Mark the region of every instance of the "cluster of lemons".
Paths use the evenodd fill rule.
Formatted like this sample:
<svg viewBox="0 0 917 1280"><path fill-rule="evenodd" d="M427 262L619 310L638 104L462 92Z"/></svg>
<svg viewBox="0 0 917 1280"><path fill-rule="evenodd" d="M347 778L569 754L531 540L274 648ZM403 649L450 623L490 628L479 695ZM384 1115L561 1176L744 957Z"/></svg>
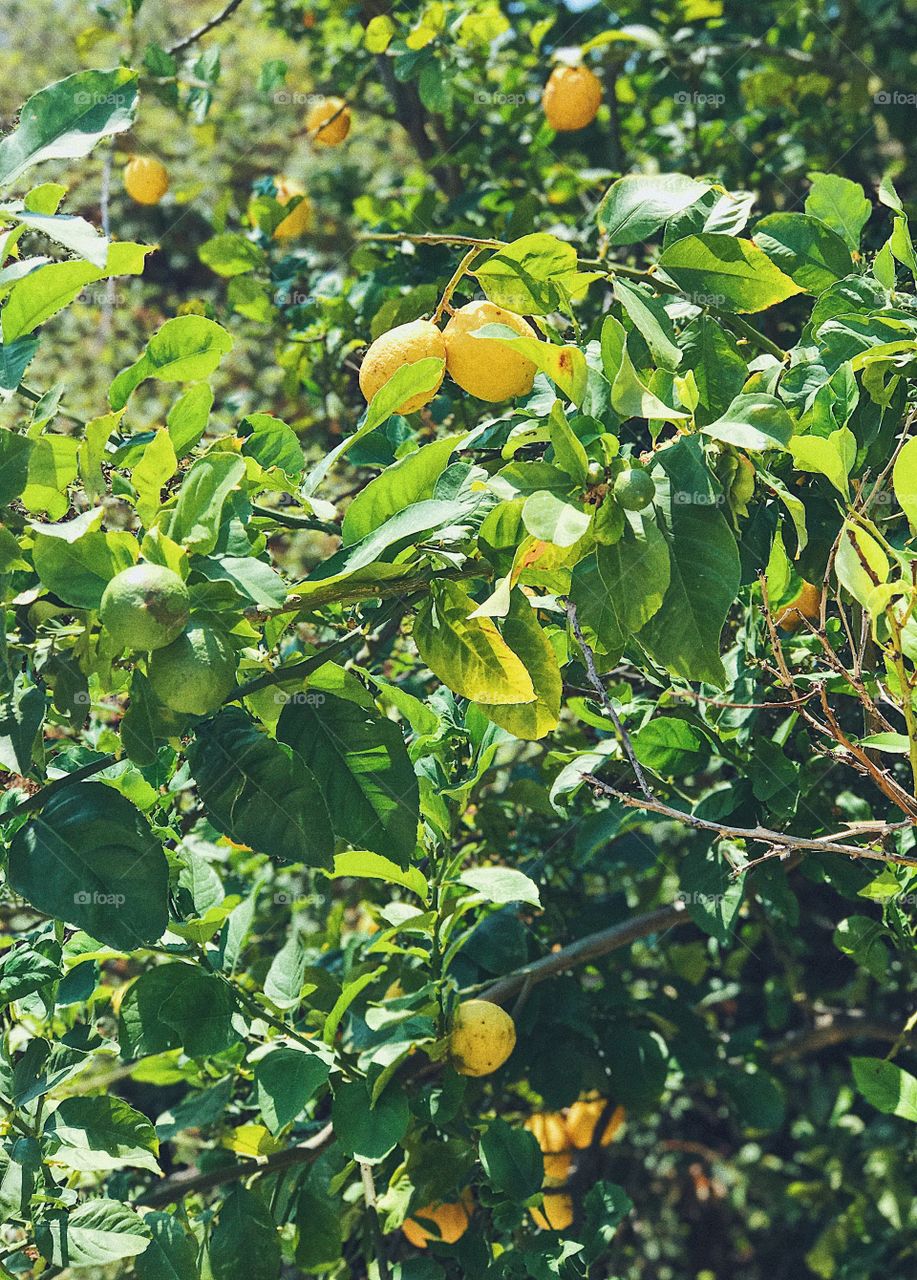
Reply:
<svg viewBox="0 0 917 1280"><path fill-rule="evenodd" d="M571 1195L563 1189L568 1180L576 1153L588 1149L595 1142L596 1128L607 1108L606 1099L591 1093L563 1112L546 1112L533 1114L524 1125L535 1137L543 1153L545 1175L543 1208L530 1208L530 1214L537 1227L546 1230L564 1231L573 1223L575 1210ZM418 1210L402 1226L403 1234L416 1247L422 1249L432 1240L448 1244L456 1243L468 1228L475 1206L471 1190L467 1187L458 1200L432 1203ZM609 1118L599 1140L600 1146L609 1146L624 1124L625 1110L618 1105Z"/></svg>
<svg viewBox="0 0 917 1280"><path fill-rule="evenodd" d="M574 1217L574 1205L571 1195L562 1189L568 1180L576 1153L593 1146L597 1127L607 1108L607 1100L594 1093L579 1100L565 1111L534 1113L525 1123L525 1127L532 1133L543 1153L545 1176L543 1209L534 1209L530 1211L537 1225L543 1229L563 1230L570 1226ZM625 1117L624 1107L617 1106L609 1117L599 1140L600 1146L609 1146L623 1124Z"/></svg>
<svg viewBox="0 0 917 1280"><path fill-rule="evenodd" d="M528 393L532 387L537 366L527 357L494 339L473 337L476 331L490 324L500 324L508 327L521 337L536 338L535 331L523 318L488 301L479 300L469 303L454 311L442 332L432 321L421 319L395 327L374 341L363 359L359 375L360 388L368 402L402 366L430 357L444 360L443 369L436 384L428 391L408 397L395 411L404 414L414 412L433 399L442 383L445 372L466 392L488 402L498 403Z"/></svg>

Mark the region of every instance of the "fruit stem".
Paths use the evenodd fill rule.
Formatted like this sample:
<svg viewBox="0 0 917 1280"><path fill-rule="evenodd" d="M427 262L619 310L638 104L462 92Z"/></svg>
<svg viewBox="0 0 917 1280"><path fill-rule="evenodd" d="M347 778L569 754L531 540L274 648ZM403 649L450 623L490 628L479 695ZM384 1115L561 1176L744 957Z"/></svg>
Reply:
<svg viewBox="0 0 917 1280"><path fill-rule="evenodd" d="M483 250L485 246L481 245L476 245L467 252L445 287L443 294L432 316L432 322L435 326L440 323L444 311L453 312L449 303L456 288L464 276L469 270L472 262Z"/></svg>

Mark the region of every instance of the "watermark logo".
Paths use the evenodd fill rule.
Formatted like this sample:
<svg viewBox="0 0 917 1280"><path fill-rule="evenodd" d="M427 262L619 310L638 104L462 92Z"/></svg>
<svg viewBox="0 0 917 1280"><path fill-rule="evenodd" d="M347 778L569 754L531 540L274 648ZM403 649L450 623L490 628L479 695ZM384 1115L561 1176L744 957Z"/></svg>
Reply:
<svg viewBox="0 0 917 1280"><path fill-rule="evenodd" d="M705 93L684 91L673 94L673 101L679 105L691 105L697 107L721 107L725 104L726 98L724 94Z"/></svg>
<svg viewBox="0 0 917 1280"><path fill-rule="evenodd" d="M873 102L877 105L906 106L917 107L917 93L906 93L896 90L894 91L884 90L876 93L873 98Z"/></svg>
<svg viewBox="0 0 917 1280"><path fill-rule="evenodd" d="M82 890L74 894L73 900L75 905L82 906L92 905L119 908L123 906L126 900L124 895L115 893L107 894L94 891Z"/></svg>
<svg viewBox="0 0 917 1280"><path fill-rule="evenodd" d="M278 689L273 696L275 704L305 706L318 708L324 705L326 697L323 693L316 691L303 690L292 693L288 693Z"/></svg>
<svg viewBox="0 0 917 1280"><path fill-rule="evenodd" d="M78 106L90 106L105 105L119 107L127 106L129 100L128 95L121 93L110 93L104 94L85 91L80 91L74 95L74 103Z"/></svg>

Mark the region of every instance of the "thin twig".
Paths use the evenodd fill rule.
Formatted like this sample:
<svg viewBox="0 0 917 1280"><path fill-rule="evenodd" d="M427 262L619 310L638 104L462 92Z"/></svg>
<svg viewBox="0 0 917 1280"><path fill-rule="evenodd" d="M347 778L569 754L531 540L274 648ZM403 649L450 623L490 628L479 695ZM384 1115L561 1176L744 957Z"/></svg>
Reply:
<svg viewBox="0 0 917 1280"><path fill-rule="evenodd" d="M582 652L589 680L598 695L602 705L612 721L617 735L625 752L641 791L646 798L653 799L653 793L634 751L631 741L603 684L596 669L593 651L584 637L579 621L575 604L569 599L566 604L566 610L575 637Z"/></svg>
<svg viewBox="0 0 917 1280"><path fill-rule="evenodd" d="M825 838L810 838L770 830L764 827L744 828L701 818L694 814L676 809L656 799L638 798L622 792L589 773L583 773L583 780L600 793L614 798L629 808L644 809L695 829L710 832L718 836L774 846L782 846L788 849L833 853L857 859L861 858L917 868L917 859L873 849L869 847L843 843Z"/></svg>
<svg viewBox="0 0 917 1280"><path fill-rule="evenodd" d="M389 1268L384 1238L378 1216L375 1188L371 1164L359 1158L357 1162L360 1172L370 1232L376 1252L376 1259L380 1280L391 1280L391 1273Z"/></svg>
<svg viewBox="0 0 917 1280"><path fill-rule="evenodd" d="M195 43L231 17L234 12L239 8L244 0L229 0L223 9L206 22L183 38L166 48L166 52L171 55L179 54Z"/></svg>

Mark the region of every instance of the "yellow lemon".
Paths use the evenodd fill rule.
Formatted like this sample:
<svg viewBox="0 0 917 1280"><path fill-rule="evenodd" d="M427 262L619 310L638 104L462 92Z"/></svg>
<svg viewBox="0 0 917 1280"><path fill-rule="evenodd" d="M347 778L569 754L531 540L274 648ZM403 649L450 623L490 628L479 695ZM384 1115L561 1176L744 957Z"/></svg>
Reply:
<svg viewBox="0 0 917 1280"><path fill-rule="evenodd" d="M568 1149L569 1141L563 1115L558 1112L533 1113L525 1122L525 1128L534 1135L543 1153L559 1153Z"/></svg>
<svg viewBox="0 0 917 1280"><path fill-rule="evenodd" d="M542 97L542 103L548 123L557 132L575 131L584 128L594 120L602 100L603 93L601 83L591 70L584 66L569 67L561 66L553 70L545 86Z"/></svg>
<svg viewBox="0 0 917 1280"><path fill-rule="evenodd" d="M450 1244L456 1243L464 1234L467 1229L474 1207L470 1191L466 1189L460 1201L432 1204L416 1211L418 1217L406 1219L402 1227L403 1233L414 1246L420 1249L426 1248L428 1240L432 1240ZM429 1228L428 1223L435 1224L435 1230ZM416 1219L423 1219L423 1223Z"/></svg>
<svg viewBox="0 0 917 1280"><path fill-rule="evenodd" d="M330 97L321 100L311 107L306 117L305 124L309 135L316 144L326 146L336 146L343 142L349 133L351 124L351 116L344 99L337 97Z"/></svg>
<svg viewBox="0 0 917 1280"><path fill-rule="evenodd" d="M495 403L526 394L531 390L536 371L534 363L511 348L495 340L474 338L474 332L488 324L501 324L509 327L522 337L537 338L535 332L522 317L486 301L477 301L464 305L452 315L444 331L447 365L450 376L462 389L482 400Z"/></svg>
<svg viewBox="0 0 917 1280"><path fill-rule="evenodd" d="M488 1075L497 1070L511 1055L516 1041L515 1025L510 1015L497 1005L484 1000L473 999L464 1002L457 1008L450 1037L450 1053L454 1067L459 1074L477 1077Z"/></svg>
<svg viewBox="0 0 917 1280"><path fill-rule="evenodd" d="M572 1163L572 1154L568 1152L544 1155L545 1186L560 1185L566 1183L569 1177Z"/></svg>
<svg viewBox="0 0 917 1280"><path fill-rule="evenodd" d="M565 1123L567 1135L572 1146L578 1149L585 1149L591 1145L596 1127L607 1103L603 1098L577 1101L568 1110ZM609 1118L600 1141L602 1146L609 1145L624 1122L625 1112L623 1107L617 1106Z"/></svg>
<svg viewBox="0 0 917 1280"><path fill-rule="evenodd" d="M417 320L396 327L381 336L372 343L363 360L359 374L360 389L368 402L402 366L430 357L446 360L446 348L442 332L428 320ZM415 411L433 399L443 380L445 366L432 390L413 395L398 407L397 412L407 414Z"/></svg>
<svg viewBox="0 0 917 1280"><path fill-rule="evenodd" d="M124 186L127 193L135 202L146 205L157 205L169 189L169 179L167 170L159 160L149 157L136 156L131 158L125 167L123 174Z"/></svg>
<svg viewBox="0 0 917 1280"><path fill-rule="evenodd" d="M574 1207L572 1197L565 1193L545 1193L542 1209L533 1208L529 1211L538 1228L558 1231L566 1229L572 1224L574 1217Z"/></svg>
<svg viewBox="0 0 917 1280"><path fill-rule="evenodd" d="M273 235L274 239L288 239L297 238L312 228L313 211L311 202L306 195L303 187L293 180L278 176L275 180L275 197L281 205L285 206L298 197L298 202L274 230Z"/></svg>
<svg viewBox="0 0 917 1280"><path fill-rule="evenodd" d="M787 631L794 632L802 627L802 617L813 623L820 619L822 593L820 588L805 580L799 592L776 616L776 625Z"/></svg>

